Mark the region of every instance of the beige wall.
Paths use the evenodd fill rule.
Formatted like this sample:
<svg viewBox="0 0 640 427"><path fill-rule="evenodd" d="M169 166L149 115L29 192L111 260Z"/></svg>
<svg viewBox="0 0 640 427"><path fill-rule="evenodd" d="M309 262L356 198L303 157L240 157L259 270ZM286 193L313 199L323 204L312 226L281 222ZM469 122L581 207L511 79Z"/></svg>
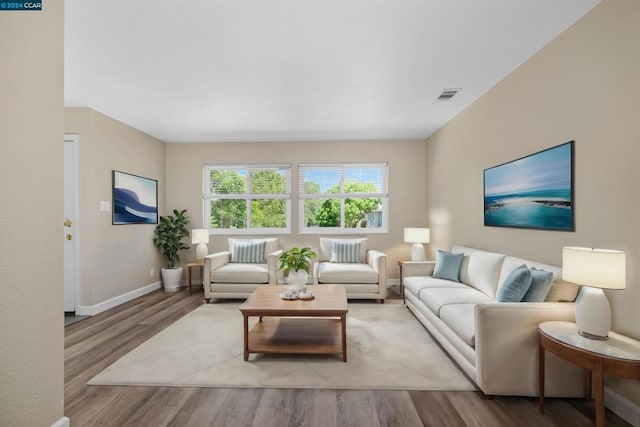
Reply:
<svg viewBox="0 0 640 427"><path fill-rule="evenodd" d="M621 249L627 253L627 290L605 292L612 305L614 330L640 339L640 191L640 31L640 3L635 0L605 0L582 19L553 41L443 128L427 140L428 221L432 227L432 249L450 247L452 243L461 243L561 265L563 246L572 245ZM494 166L572 139L576 140L575 151L575 200L576 232L563 232L520 230L483 226L483 169ZM640 404L640 386L628 382L626 394Z"/></svg>
<svg viewBox="0 0 640 427"><path fill-rule="evenodd" d="M79 135L79 190L80 216L78 222L80 229L80 306L93 306L160 280L159 269L165 262L152 242L155 225L112 225L112 211L99 211L99 201L112 201L112 170L117 170L158 180L159 206L161 214L165 205L165 143L131 127L89 108L65 108L66 133ZM156 269L154 276L150 277L150 268Z"/></svg>
<svg viewBox="0 0 640 427"><path fill-rule="evenodd" d="M3 288L0 303L0 426L48 426L63 417L63 261L62 219L63 215L63 7L62 1L49 1L40 12L0 12L0 55L2 66L0 85L0 196L1 203L0 228L3 234L0 240L0 282Z"/></svg>
<svg viewBox="0 0 640 427"><path fill-rule="evenodd" d="M385 141L351 142L257 143L167 144L167 209L188 209L193 227L202 227L202 165L207 164L290 163L292 167L292 234L279 236L285 248L295 245L305 245L318 248L318 235L298 235L297 218L297 167L298 163L323 162L362 162L387 161L389 165L390 222L388 234L369 234L369 246L386 252L388 256L388 276L397 278L397 259L410 259L410 245L403 243L403 226L426 226L425 179L426 174L423 164L425 153L425 141ZM212 236L209 247L210 252L228 249L226 236ZM193 249L183 256L183 261L193 259L195 255Z"/></svg>

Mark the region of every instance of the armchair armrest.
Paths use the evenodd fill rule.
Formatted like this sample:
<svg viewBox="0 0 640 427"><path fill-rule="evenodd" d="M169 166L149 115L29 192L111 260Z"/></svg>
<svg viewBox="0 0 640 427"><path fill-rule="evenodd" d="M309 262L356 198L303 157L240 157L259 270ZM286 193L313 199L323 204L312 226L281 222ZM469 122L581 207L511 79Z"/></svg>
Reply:
<svg viewBox="0 0 640 427"><path fill-rule="evenodd" d="M230 262L231 258L231 251L224 251L208 255L204 258L203 279L203 286L205 290L205 297L207 294L207 289L210 289L211 277L211 272Z"/></svg>
<svg viewBox="0 0 640 427"><path fill-rule="evenodd" d="M486 394L524 395L533 396L537 395L538 371L537 367L538 345L537 332L538 324L547 321L574 321L574 303L543 302L539 303L495 303L477 304L475 308L475 339L477 378L478 384ZM576 386L576 371L567 366L557 366L557 361L551 361L548 372L554 375L549 384L550 388L563 388L565 392L560 394L570 395L572 387ZM578 380L578 391L581 384Z"/></svg>
<svg viewBox="0 0 640 427"><path fill-rule="evenodd" d="M403 277L420 276L432 276L433 272L435 268L435 261L405 261L403 264Z"/></svg>
<svg viewBox="0 0 640 427"><path fill-rule="evenodd" d="M319 283L319 262L314 262L313 267L313 283L314 285L318 285Z"/></svg>
<svg viewBox="0 0 640 427"><path fill-rule="evenodd" d="M269 279L268 284L278 284L279 275L283 275L278 268L279 266L279 257L283 252L282 248L267 255L268 273Z"/></svg>
<svg viewBox="0 0 640 427"><path fill-rule="evenodd" d="M386 270L387 258L386 254L374 249L369 249L367 252L367 261L370 266L378 273L378 281L380 296L380 298L383 302L386 297L387 293L386 274Z"/></svg>

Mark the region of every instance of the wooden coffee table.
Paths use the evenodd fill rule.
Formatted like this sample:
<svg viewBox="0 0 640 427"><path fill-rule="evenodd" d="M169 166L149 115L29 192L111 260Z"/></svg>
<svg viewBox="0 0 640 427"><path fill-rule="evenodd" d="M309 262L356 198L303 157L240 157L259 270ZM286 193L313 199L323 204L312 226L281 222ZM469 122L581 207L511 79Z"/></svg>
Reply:
<svg viewBox="0 0 640 427"><path fill-rule="evenodd" d="M346 313L348 313L346 291L342 285L317 285L309 287L315 298L309 301L295 300L291 301L281 299L279 294L286 290L289 286L275 285L264 285L257 288L240 308L244 319L244 360L247 361L251 353L319 354L342 354L343 363L347 361L346 333ZM252 315L261 318L249 332L249 319Z"/></svg>

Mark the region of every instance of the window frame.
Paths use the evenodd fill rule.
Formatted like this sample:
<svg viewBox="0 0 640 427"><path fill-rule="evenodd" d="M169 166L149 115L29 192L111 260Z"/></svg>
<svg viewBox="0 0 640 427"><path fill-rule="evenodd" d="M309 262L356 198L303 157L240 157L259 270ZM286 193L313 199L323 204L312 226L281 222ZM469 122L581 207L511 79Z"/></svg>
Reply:
<svg viewBox="0 0 640 427"><path fill-rule="evenodd" d="M298 234L326 234L346 235L351 234L387 234L389 229L389 181L388 162L366 162L348 163L341 162L337 163L302 163L298 165ZM345 227L345 199L378 198L382 201L381 205L382 223L380 228L351 228ZM334 199L340 200L340 227L305 227L305 209L304 202L309 199L315 199L319 200ZM345 170L352 167L384 168L384 173L381 192L367 193L344 193L345 175ZM339 169L340 173L339 177L340 193L330 193L308 194L304 193L304 168L318 169L323 168Z"/></svg>
<svg viewBox="0 0 640 427"><path fill-rule="evenodd" d="M232 165L222 164L207 164L202 167L203 187L202 197L203 201L203 228L208 229L210 235L254 235L277 234L291 234L291 185L292 181L291 164L236 164ZM251 224L251 200L285 200L285 227L273 228L257 228L253 227L241 228L211 228L211 201L216 200L225 200L245 200L247 208L246 213L246 225ZM247 172L245 189L245 193L231 193L219 194L210 192L211 184L211 174L213 170L229 171L233 170L238 171L243 170ZM266 171L268 170L285 171L285 193L279 194L251 194L251 171Z"/></svg>

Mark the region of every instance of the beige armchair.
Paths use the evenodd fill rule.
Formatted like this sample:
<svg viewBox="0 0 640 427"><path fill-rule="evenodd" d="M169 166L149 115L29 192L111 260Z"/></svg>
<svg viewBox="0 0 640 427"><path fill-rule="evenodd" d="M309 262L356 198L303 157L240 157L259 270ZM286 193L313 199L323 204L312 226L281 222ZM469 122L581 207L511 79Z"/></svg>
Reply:
<svg viewBox="0 0 640 427"><path fill-rule="evenodd" d="M247 298L260 284L277 284L278 258L282 252L278 238L262 238L242 239L228 238L228 244L229 250L208 255L204 260L203 284L205 300L208 304L212 298Z"/></svg>
<svg viewBox="0 0 640 427"><path fill-rule="evenodd" d="M320 238L320 245L319 262L315 262L313 277L315 285L330 284L341 284L345 287L348 299L377 299L383 304L387 294L386 279L386 255L379 251L367 248L367 238L350 239L328 238Z"/></svg>

